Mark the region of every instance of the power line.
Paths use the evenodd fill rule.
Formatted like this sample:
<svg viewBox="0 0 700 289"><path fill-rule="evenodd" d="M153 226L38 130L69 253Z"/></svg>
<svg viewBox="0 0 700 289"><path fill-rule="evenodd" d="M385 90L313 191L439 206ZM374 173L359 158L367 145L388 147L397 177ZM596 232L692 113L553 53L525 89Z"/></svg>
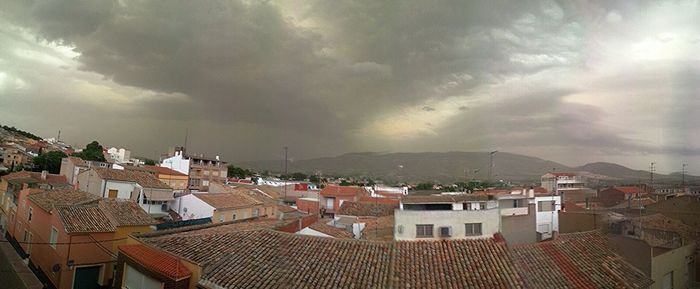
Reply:
<svg viewBox="0 0 700 289"><path fill-rule="evenodd" d="M70 245L85 244L100 243L117 241L129 239L125 237L125 238L112 239L106 240L87 241L75 242L58 242L54 243L48 242L36 242L16 241L4 240L0 240L0 242L12 243L21 244L42 245Z"/></svg>

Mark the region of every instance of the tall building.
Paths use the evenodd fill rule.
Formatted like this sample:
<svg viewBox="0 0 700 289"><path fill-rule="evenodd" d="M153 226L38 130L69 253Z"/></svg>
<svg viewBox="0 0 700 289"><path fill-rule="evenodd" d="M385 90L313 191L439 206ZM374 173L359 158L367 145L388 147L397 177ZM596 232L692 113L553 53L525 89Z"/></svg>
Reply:
<svg viewBox="0 0 700 289"><path fill-rule="evenodd" d="M166 158L162 160L160 166L181 172L189 176L189 182L187 188L192 191L207 191L211 182L225 182L227 179L227 163L219 160L219 155L213 158L207 157L201 154L187 154L185 147L170 148Z"/></svg>

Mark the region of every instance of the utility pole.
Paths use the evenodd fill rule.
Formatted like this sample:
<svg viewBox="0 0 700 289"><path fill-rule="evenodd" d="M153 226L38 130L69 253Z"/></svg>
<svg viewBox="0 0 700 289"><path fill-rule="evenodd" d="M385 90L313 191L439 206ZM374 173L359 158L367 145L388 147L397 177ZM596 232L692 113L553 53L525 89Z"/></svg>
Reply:
<svg viewBox="0 0 700 289"><path fill-rule="evenodd" d="M685 178L687 165L688 164L684 163L682 165L682 186L685 186Z"/></svg>
<svg viewBox="0 0 700 289"><path fill-rule="evenodd" d="M655 162L651 162L650 167L650 183L652 187L654 183Z"/></svg>
<svg viewBox="0 0 700 289"><path fill-rule="evenodd" d="M492 181L492 177L493 163L494 154L498 152L497 150L489 153L490 157L489 175L488 177L489 185Z"/></svg>

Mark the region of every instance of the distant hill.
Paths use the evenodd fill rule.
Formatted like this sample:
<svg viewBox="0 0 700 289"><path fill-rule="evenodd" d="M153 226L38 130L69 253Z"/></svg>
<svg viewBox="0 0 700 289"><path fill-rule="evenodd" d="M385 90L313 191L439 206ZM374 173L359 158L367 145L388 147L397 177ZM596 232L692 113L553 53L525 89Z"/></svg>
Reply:
<svg viewBox="0 0 700 289"><path fill-rule="evenodd" d="M412 153L385 153L363 152L361 153L348 153L339 156L290 161L288 171L310 174L321 173L325 175L344 176L364 176L387 181L410 181L415 182L432 181L446 183L476 179L484 180L488 179L490 161L488 152L434 152ZM504 152L494 154L493 180L504 180L524 183L539 182L540 176L553 170L583 172L589 177L602 181L619 183L644 181L649 179L649 173L641 170L634 170L617 164L601 162L593 163L578 167L571 167L555 162L534 157ZM283 164L282 160L240 162L237 166L262 171L280 172ZM680 180L680 175L655 175L658 181L669 181ZM698 180L698 178L687 176L686 180Z"/></svg>

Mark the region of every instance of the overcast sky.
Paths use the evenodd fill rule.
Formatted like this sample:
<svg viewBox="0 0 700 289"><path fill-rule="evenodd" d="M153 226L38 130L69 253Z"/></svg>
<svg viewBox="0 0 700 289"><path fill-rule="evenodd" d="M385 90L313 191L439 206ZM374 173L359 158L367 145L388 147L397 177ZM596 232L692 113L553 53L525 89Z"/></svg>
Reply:
<svg viewBox="0 0 700 289"><path fill-rule="evenodd" d="M61 130L64 141L81 146L95 138L106 145L127 147L138 155L154 157L172 145L181 145L189 130L189 151L221 156L231 161L281 158L283 145L290 146L290 157L299 159L358 151L506 151L531 155L573 165L606 160L644 170L654 160L661 172L678 171L684 161L694 173L700 173L700 7L699 1L603 1L604 5L586 1L302 1L236 1L93 1L0 1L0 123L14 125L49 138Z"/></svg>

